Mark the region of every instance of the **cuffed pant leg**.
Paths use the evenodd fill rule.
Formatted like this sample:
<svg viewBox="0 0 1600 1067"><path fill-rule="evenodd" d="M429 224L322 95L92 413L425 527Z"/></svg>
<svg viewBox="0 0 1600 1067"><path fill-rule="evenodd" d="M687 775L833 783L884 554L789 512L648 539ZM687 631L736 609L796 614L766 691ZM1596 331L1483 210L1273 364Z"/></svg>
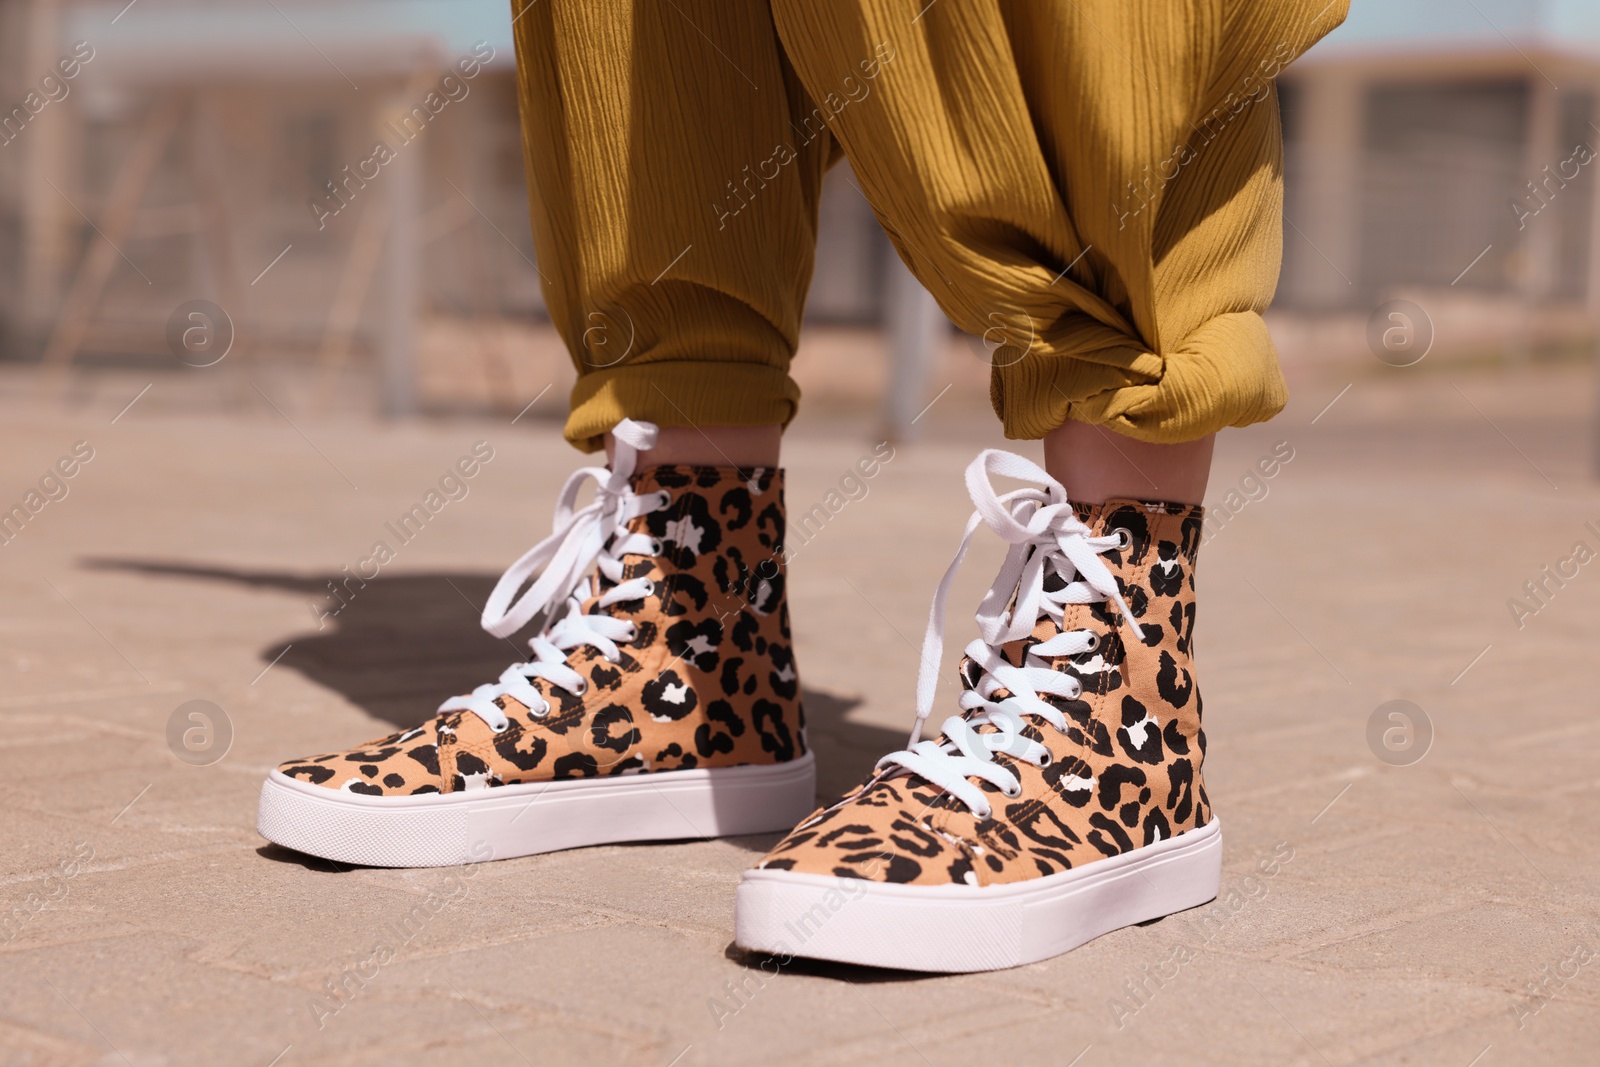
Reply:
<svg viewBox="0 0 1600 1067"><path fill-rule="evenodd" d="M789 373L813 262L818 194L833 142L781 50L767 7L738 0L677 0L665 4L624 0L544 0L522 8L514 23L524 138L535 244L547 308L579 371L565 436L585 451L600 447L602 435L625 416L668 425L788 423L800 394Z"/></svg>

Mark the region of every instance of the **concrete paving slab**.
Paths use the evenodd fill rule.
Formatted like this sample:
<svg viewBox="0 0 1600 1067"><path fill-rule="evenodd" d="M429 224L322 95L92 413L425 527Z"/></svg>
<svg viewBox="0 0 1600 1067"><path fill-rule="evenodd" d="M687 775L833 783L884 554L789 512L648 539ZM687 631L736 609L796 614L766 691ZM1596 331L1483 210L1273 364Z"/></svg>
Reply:
<svg viewBox="0 0 1600 1067"><path fill-rule="evenodd" d="M282 409L197 405L197 381L130 370L96 374L64 408L33 403L15 372L0 373L0 503L18 496L79 439L96 449L70 488L0 551L0 713L9 771L0 779L0 1013L0 1065L519 1063L954 1065L989 1059L1052 1064L1498 1064L1590 1062L1600 1019L1600 930L1594 809L1600 736L1593 709L1597 574L1542 578L1582 540L1600 549L1600 489L1587 473L1588 374L1562 367L1503 372L1367 369L1336 378L1295 375L1292 406L1275 422L1221 436L1209 504L1228 514L1202 552L1199 640L1210 747L1206 778L1228 837L1223 896L1206 907L1104 937L1064 957L996 975L924 977L797 962L773 972L730 948L733 887L772 837L595 848L456 871L355 871L271 849L252 832L259 778L281 759L348 745L424 719L443 697L497 674L514 650L476 630L476 611L501 569L547 529L550 498L579 459L560 443L552 409L522 419L461 417L398 425L303 405L292 375L262 378ZM797 654L828 798L905 740L927 604L969 511L959 472L980 447L1007 447L975 401L931 408L925 441L899 447L863 496L811 526L791 571ZM330 615L326 588L476 440L496 448L469 491L404 545L394 565ZM860 416L805 413L787 444L791 512L808 512L877 441ZM233 734L225 756L199 766L181 763L167 743L168 718L191 699L215 703ZM954 590L947 656L952 666L1000 550L980 540ZM1368 735L1380 705L1412 701L1432 741L1400 759ZM1279 441L1295 451L1264 493L1227 495ZM350 979L384 937L404 942L373 978ZM1507 604L1542 579L1545 593L1520 619ZM408 928L405 916L444 895L451 901ZM1287 847L1294 856L1266 877L1258 861ZM80 842L94 853L63 878Z"/></svg>

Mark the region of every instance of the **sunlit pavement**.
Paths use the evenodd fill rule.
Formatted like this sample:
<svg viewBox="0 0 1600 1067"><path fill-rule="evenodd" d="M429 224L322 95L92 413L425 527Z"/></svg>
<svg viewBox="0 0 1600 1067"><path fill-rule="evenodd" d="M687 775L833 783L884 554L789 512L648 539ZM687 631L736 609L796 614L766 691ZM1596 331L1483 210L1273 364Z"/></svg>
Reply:
<svg viewBox="0 0 1600 1067"><path fill-rule="evenodd" d="M1296 383L1295 401L1276 422L1223 435L1210 494L1215 533L1202 551L1199 647L1210 746L1206 782L1228 836L1222 898L1204 908L1112 934L1051 962L988 975L926 977L746 958L730 947L735 881L772 838L597 848L454 870L348 870L266 846L253 830L259 779L282 758L346 746L424 718L441 699L497 674L513 650L476 630L477 607L501 569L548 529L551 496L579 458L559 441L553 396L523 414L396 425L251 398L202 414L166 375L112 374L60 401L36 399L18 373L0 378L0 510L44 500L0 550L0 702L7 768L0 782L0 1064L783 1063L1475 1064L1585 1063L1600 1021L1595 667L1600 487L1588 474L1590 377L1570 368L1509 373L1363 370ZM969 512L959 473L979 447L1003 444L975 397L945 397L872 481L827 501L874 440L868 421L804 414L787 445L791 513L823 505L827 521L795 554L791 586L800 664L825 795L838 793L905 737L927 603ZM480 441L494 456L404 544L390 528ZM989 542L968 562L952 602L951 655L1000 554ZM396 551L378 577L336 601L327 590L384 540ZM1258 460L1292 454L1261 479Z"/></svg>

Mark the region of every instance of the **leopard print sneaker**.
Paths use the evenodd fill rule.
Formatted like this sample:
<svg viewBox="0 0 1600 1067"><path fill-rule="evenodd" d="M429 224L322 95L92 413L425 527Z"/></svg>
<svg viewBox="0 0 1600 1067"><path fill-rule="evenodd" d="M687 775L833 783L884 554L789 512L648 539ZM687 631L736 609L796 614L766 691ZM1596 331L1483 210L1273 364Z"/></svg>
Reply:
<svg viewBox="0 0 1600 1067"><path fill-rule="evenodd" d="M1023 457L990 449L973 462L966 477L978 510L935 598L918 684L918 718L907 749L883 757L870 781L804 820L741 880L736 899L736 943L749 950L911 970L961 972L1010 967L1057 955L1108 931L1202 904L1217 895L1222 837L1199 774L1205 746L1192 654L1195 561L1201 532L1201 507L1119 500L1092 507L1072 505L1061 485ZM1010 544L1009 553L976 616L981 636L965 649L959 714L945 719L938 739L920 740L937 682L945 599L980 520ZM995 473L1035 484L1002 494L989 483Z"/></svg>
<svg viewBox="0 0 1600 1067"><path fill-rule="evenodd" d="M530 551L501 578L484 610L483 627L502 638L533 624L532 656L471 693L446 700L433 720L349 750L287 762L269 774L261 795L257 829L271 842L328 859L374 866L432 866L524 855L608 842L748 834L786 829L814 805L814 757L808 749L787 613L783 553L785 518L781 470L662 466L635 471L638 451L654 446L656 427L626 420L613 431L617 444L612 466L575 472L559 498L552 536ZM594 502L578 510L577 493L591 477L599 484Z"/></svg>

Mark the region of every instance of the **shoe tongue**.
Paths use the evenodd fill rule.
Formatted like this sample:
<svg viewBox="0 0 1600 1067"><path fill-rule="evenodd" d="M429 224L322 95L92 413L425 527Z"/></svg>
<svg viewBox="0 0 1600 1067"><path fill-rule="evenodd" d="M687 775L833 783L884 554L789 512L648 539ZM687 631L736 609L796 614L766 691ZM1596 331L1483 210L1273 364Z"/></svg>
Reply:
<svg viewBox="0 0 1600 1067"><path fill-rule="evenodd" d="M596 614L600 609L598 605L600 597L620 583L613 581L596 565L575 592L579 599L581 614ZM629 477L629 491L637 495L664 489L670 493L672 488L658 484L654 476L661 468L652 467L637 471ZM644 516L639 516L630 521L624 528L611 536L606 543L607 550L615 540L644 528ZM649 573L649 565L647 561L642 567L637 563L624 566L624 580Z"/></svg>
<svg viewBox="0 0 1600 1067"><path fill-rule="evenodd" d="M1101 504L1073 504L1075 516L1100 537L1121 526L1129 531L1133 544L1131 551L1117 552L1110 562L1122 566L1151 550L1172 554L1184 567L1193 567L1204 512L1202 507L1130 500L1114 500ZM1000 652L1012 666L1023 667L1027 648L1057 636L1063 629L1050 615L1040 614L1027 638L1006 642ZM964 656L959 670L963 688L973 688L981 672L970 658ZM1069 671L1084 682L1085 691L1109 684L1106 677ZM1065 579L1048 572L1045 578L1045 589L1053 591L1060 588ZM1067 670L1072 657L1060 656L1049 661L1056 670ZM987 723L976 728L981 735L999 728ZM1102 619L1105 607L1091 605L1089 611ZM1140 589L1129 590L1136 612ZM994 700L1002 700L1008 694L1003 688L994 694ZM1044 696L1045 700L1061 707L1061 698ZM1103 648L1099 656L1119 655ZM975 785L980 783L980 778L968 778ZM1170 548L1158 549L1164 541Z"/></svg>

